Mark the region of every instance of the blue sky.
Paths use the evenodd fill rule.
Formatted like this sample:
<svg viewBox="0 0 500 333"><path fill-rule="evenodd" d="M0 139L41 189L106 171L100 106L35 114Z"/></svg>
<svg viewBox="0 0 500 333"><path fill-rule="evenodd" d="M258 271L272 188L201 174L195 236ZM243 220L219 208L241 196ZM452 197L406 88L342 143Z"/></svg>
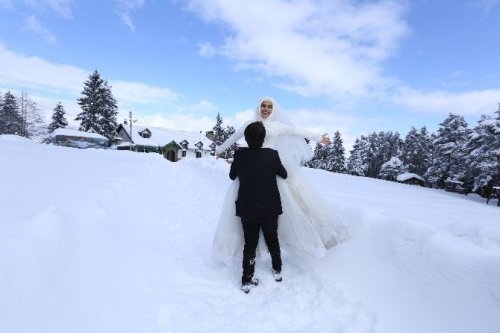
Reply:
<svg viewBox="0 0 500 333"><path fill-rule="evenodd" d="M221 112L226 124L239 125L248 118L261 97L272 96L298 126L322 133L340 131L348 148L357 136L375 131L398 131L404 136L411 126L426 126L433 132L450 112L464 115L472 128L482 114L493 114L500 101L500 0L438 0L392 1L312 0L215 0L211 1L191 0L0 0L0 91L23 89L43 107L49 117L56 103L62 100L70 121L79 111L76 101L89 74L96 68L108 82L118 103L121 121L131 111L141 124L189 130L208 130L213 126L217 112Z"/></svg>

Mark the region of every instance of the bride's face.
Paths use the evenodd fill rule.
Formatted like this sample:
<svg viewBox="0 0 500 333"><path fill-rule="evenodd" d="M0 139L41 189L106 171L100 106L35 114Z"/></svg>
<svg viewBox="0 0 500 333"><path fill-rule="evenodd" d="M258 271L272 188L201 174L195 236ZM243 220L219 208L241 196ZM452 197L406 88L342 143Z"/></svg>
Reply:
<svg viewBox="0 0 500 333"><path fill-rule="evenodd" d="M267 119L271 114L273 110L273 106L272 102L268 101L263 101L260 106L260 114L263 119Z"/></svg>

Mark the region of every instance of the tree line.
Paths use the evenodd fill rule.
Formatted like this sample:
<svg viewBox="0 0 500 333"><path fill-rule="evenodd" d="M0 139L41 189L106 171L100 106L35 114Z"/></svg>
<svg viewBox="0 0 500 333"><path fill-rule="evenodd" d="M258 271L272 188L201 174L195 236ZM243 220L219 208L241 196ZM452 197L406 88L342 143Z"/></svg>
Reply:
<svg viewBox="0 0 500 333"><path fill-rule="evenodd" d="M58 128L66 128L68 124L64 107L60 101L52 110L52 119L49 125L45 125L41 112L41 107L24 93L17 97L13 95L9 90L2 95L0 91L0 134L13 134L29 138L39 137L47 133L51 133ZM116 131L118 127L117 120L118 109L116 101L107 82L101 78L99 73L96 69L84 83L84 87L80 97L77 102L82 111L73 119L80 122L79 131L96 133L105 136L111 145L116 135Z"/></svg>
<svg viewBox="0 0 500 333"><path fill-rule="evenodd" d="M407 172L416 174L425 178L429 186L437 188L452 188L456 191L466 193L475 192L484 197L489 196L493 186L500 186L500 105L498 110L490 115L482 115L476 126L470 129L463 116L450 113L435 133L430 134L425 126L419 129L412 127L403 140L397 131L376 132L356 138L355 142L348 158L345 158L345 152L340 134L336 132L330 145L317 144L313 159L305 164L309 167L321 169L329 171L389 180L396 180L397 176Z"/></svg>
<svg viewBox="0 0 500 333"><path fill-rule="evenodd" d="M314 157L304 164L309 167L335 172L391 180L395 180L398 175L408 172L424 177L430 187L445 188L451 184L464 193L475 192L488 197L493 185L500 185L500 108L491 115L482 115L476 126L470 129L463 116L450 113L435 133L430 134L425 126L419 129L412 127L403 140L398 132L387 131L375 132L357 138L347 159L340 132L335 132L330 145L317 144L314 150ZM17 97L7 90L3 95L0 91L0 134L14 134L30 138L35 138L59 128L65 128L68 124L65 114L64 107L60 101L53 109L51 124L46 126L41 115L41 107L23 92ZM117 103L107 82L102 78L96 69L84 83L84 88L77 102L82 111L74 119L80 122L79 130L104 135L112 144L118 127L117 120ZM236 131L233 126L223 127L223 120L219 112L212 130L212 140L218 146ZM220 156L231 159L237 146L235 143Z"/></svg>

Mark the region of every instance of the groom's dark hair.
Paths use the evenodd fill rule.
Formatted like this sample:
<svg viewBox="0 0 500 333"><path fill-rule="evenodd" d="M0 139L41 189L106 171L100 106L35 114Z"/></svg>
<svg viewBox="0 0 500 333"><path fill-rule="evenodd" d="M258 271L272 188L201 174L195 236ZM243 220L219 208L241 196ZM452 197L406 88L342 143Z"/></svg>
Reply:
<svg viewBox="0 0 500 333"><path fill-rule="evenodd" d="M250 124L246 127L244 133L245 139L250 149L251 148L258 148L262 147L266 133L266 129L261 121L257 121Z"/></svg>

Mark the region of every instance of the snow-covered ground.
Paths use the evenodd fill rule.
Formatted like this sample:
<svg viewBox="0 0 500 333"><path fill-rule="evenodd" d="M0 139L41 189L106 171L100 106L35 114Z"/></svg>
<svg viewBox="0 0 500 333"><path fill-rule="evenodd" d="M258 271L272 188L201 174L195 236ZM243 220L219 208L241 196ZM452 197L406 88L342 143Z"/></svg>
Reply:
<svg viewBox="0 0 500 333"><path fill-rule="evenodd" d="M500 332L500 210L492 201L489 205L445 192L379 180L328 173L318 170L304 169L306 177L350 228L350 240L331 250L324 258L313 258L290 252L284 252L284 281L275 283L270 274L270 260L258 260L256 272L262 283L247 296L239 290L241 263L236 260L230 267L215 262L210 253L213 233L226 189L230 183L227 163L211 158L189 159L172 164L159 155L107 150L83 150L38 144L12 136L0 136L0 332L48 332L53 333L86 332L386 332L391 333Z"/></svg>

